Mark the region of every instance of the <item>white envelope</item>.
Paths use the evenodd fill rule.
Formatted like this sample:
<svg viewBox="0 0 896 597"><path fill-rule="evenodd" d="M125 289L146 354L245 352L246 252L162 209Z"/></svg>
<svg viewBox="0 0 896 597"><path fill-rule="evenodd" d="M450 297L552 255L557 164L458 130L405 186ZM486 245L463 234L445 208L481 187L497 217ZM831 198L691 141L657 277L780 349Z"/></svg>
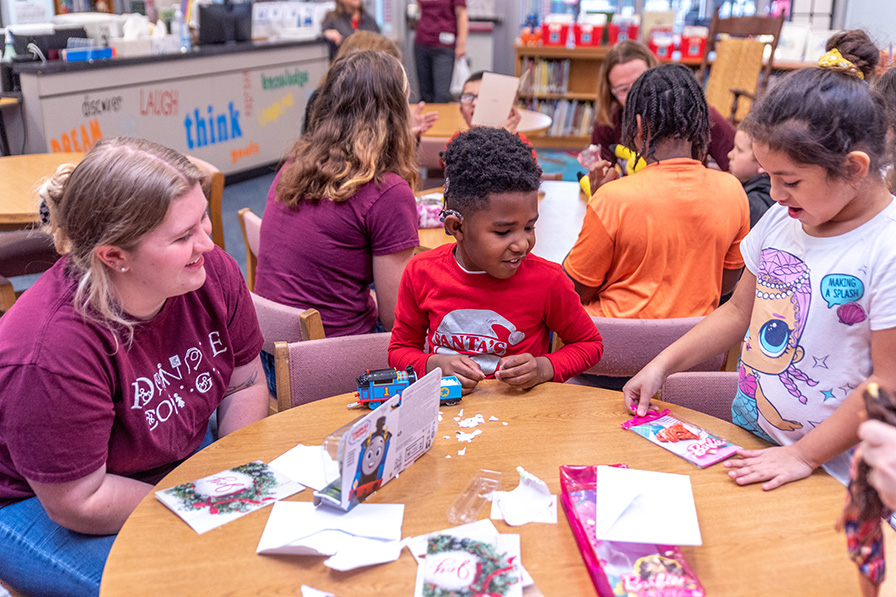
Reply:
<svg viewBox="0 0 896 597"><path fill-rule="evenodd" d="M256 551L260 554L324 555L333 556L323 563L329 567L342 571L396 560L400 556L401 542L401 530L404 508L404 504L361 504L349 512L324 507L319 508L308 502L279 502L273 507Z"/></svg>
<svg viewBox="0 0 896 597"><path fill-rule="evenodd" d="M304 486L316 490L320 490L339 477L338 463L333 460L325 451L322 446L308 446L299 444L268 464Z"/></svg>
<svg viewBox="0 0 896 597"><path fill-rule="evenodd" d="M502 125L508 119L516 97L519 83L519 78L488 72L483 74L483 76L475 111L471 120L472 126L490 126L497 127Z"/></svg>
<svg viewBox="0 0 896 597"><path fill-rule="evenodd" d="M614 541L685 546L702 545L702 540L689 476L598 465L596 473L596 508L595 527L597 539Z"/></svg>

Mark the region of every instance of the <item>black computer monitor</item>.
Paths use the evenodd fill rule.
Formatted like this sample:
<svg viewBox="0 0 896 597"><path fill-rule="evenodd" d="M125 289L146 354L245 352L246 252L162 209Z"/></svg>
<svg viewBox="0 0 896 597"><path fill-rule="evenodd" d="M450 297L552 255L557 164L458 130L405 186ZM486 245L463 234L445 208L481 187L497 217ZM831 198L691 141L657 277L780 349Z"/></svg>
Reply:
<svg viewBox="0 0 896 597"><path fill-rule="evenodd" d="M199 4L199 45L248 41L251 41L252 7L252 2L236 3L227 2L223 4Z"/></svg>

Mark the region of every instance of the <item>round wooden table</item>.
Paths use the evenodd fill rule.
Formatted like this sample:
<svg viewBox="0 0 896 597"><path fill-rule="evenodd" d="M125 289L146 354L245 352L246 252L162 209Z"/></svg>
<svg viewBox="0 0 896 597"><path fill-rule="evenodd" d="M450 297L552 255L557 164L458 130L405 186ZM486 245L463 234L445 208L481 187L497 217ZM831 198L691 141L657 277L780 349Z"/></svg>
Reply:
<svg viewBox="0 0 896 597"><path fill-rule="evenodd" d="M426 105L424 112L438 112L438 118L431 129L422 134L425 137L451 138L457 131L464 131L468 128L460 112L458 103L432 103ZM518 108L521 114L521 120L517 128L518 133L536 133L548 129L552 123L551 117L536 111Z"/></svg>
<svg viewBox="0 0 896 597"><path fill-rule="evenodd" d="M53 175L59 166L66 163L79 163L86 154L73 152L71 153L54 153L7 156L0 158L0 231L28 227L39 222L39 201L36 190L42 179Z"/></svg>
<svg viewBox="0 0 896 597"><path fill-rule="evenodd" d="M709 595L730 596L781 595L856 595L857 574L846 553L844 536L834 531L834 522L842 507L845 488L823 471L768 493L757 485L740 487L731 482L721 464L702 470L620 427L628 417L620 393L574 385L546 383L529 391L518 391L495 381L486 381L456 406L442 408L444 417L432 449L406 471L369 498L370 503L405 503L402 536L413 536L449 528L446 509L480 467L503 472L502 490L518 485L517 465L545 480L553 493L560 493L558 465L627 463L630 467L690 475L704 545L682 549ZM102 578L101 596L170 595L258 595L297 594L302 583L343 596L412 595L417 565L407 550L393 563L342 573L325 568L322 557L261 556L254 553L271 509L265 508L200 536L149 494L128 519L113 546ZM284 411L227 436L179 466L157 486L160 490L258 459L268 462L299 443L314 444L359 413L346 410L347 394ZM515 528L496 521L499 532L521 534L522 562L544 595L577 596L595 593L561 507L557 524L531 524ZM674 412L749 449L767 444L740 428L686 408L672 407ZM453 418L463 408L465 418L480 413L487 419L473 443L460 443L454 438L457 425ZM311 501L310 489L288 499ZM465 446L466 456L456 453Z"/></svg>

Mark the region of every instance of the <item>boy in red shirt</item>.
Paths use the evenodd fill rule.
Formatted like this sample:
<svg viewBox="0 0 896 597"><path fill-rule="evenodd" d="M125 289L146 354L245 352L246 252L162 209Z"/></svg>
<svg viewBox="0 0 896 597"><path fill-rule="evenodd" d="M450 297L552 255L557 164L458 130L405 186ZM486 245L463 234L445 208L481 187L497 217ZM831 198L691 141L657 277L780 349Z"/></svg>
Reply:
<svg viewBox="0 0 896 597"><path fill-rule="evenodd" d="M400 284L388 364L402 369L411 364L420 375L440 366L444 375L456 375L467 393L488 376L525 389L546 381L563 382L598 363L603 350L601 337L560 266L529 253L534 246L541 172L528 145L504 129L477 127L452 140L443 156L446 170L444 227L458 242L416 255L406 267ZM560 350L549 354L551 330L565 342ZM432 352L424 353L425 342Z"/></svg>

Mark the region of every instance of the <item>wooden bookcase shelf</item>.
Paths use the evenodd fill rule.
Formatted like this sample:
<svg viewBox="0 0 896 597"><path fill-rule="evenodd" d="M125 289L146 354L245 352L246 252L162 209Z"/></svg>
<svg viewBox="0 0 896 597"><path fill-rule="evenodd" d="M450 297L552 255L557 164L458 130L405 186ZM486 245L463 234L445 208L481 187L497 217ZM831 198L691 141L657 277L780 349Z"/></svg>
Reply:
<svg viewBox="0 0 896 597"><path fill-rule="evenodd" d="M532 87L520 91L520 99L523 106L549 115L555 120L550 129L541 135L529 136L534 145L544 147L584 148L589 143L594 117L594 104L600 65L611 47L606 46L567 48L563 46L539 46L515 45L515 74L520 77L527 68L533 69Z"/></svg>

